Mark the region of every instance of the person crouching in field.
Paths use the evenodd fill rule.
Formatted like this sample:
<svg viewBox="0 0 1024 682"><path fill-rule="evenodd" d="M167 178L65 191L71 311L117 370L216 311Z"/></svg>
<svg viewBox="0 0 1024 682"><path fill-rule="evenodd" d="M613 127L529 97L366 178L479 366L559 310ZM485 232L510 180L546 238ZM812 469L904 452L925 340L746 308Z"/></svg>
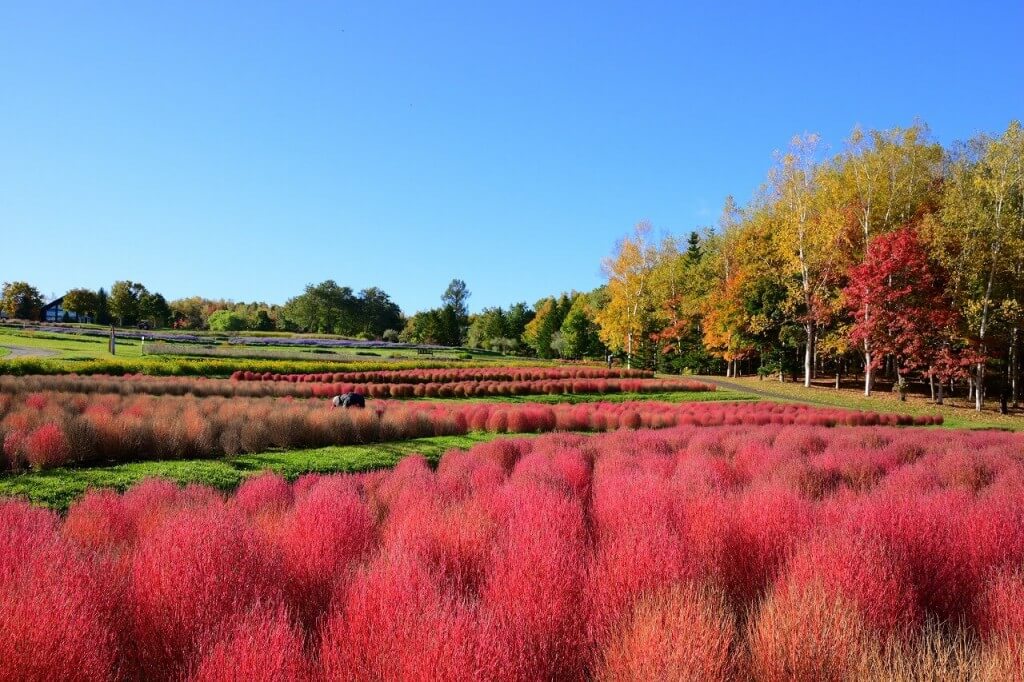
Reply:
<svg viewBox="0 0 1024 682"><path fill-rule="evenodd" d="M335 396L332 400L332 406L336 408L339 407L347 408L354 407L365 408L365 398L361 393L351 392Z"/></svg>

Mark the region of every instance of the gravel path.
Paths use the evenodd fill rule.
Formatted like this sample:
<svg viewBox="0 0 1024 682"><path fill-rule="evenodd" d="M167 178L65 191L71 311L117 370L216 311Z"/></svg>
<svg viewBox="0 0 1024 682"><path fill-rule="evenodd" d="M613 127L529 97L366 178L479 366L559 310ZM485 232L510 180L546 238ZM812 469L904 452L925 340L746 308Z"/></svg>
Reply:
<svg viewBox="0 0 1024 682"><path fill-rule="evenodd" d="M775 392L768 388L753 388L748 385L733 382L717 376L695 376L694 379L713 384L722 389L750 394L770 400L780 400L792 402L800 402L819 405L834 405L824 400L816 400L811 397L801 397ZM770 384L766 379L765 384Z"/></svg>
<svg viewBox="0 0 1024 682"><path fill-rule="evenodd" d="M4 344L0 346L10 351L2 357L6 359L35 357L40 358L54 357L59 355L58 351L47 349L17 346Z"/></svg>

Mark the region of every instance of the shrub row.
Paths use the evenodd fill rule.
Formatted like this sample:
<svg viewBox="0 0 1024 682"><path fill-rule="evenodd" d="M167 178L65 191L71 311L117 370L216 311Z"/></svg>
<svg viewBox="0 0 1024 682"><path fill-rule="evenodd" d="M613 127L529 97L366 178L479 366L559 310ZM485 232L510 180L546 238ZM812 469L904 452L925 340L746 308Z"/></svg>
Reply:
<svg viewBox="0 0 1024 682"><path fill-rule="evenodd" d="M37 391L68 391L84 393L103 393L165 395L180 395L239 397L289 396L303 398L323 398L353 391L375 398L459 398L498 396L670 392L695 392L716 390L714 385L687 379L570 379L535 381L468 381L437 383L376 383L256 382L186 377L159 378L142 375L127 375L123 377L60 375L58 376L0 377L0 391L11 393Z"/></svg>
<svg viewBox="0 0 1024 682"><path fill-rule="evenodd" d="M271 450L392 441L427 436L464 434L471 430L519 433L558 431L604 431L622 428L662 428L680 425L767 424L932 424L932 418L915 418L767 403L711 403L681 404L654 402L592 403L566 405L406 402L374 401L367 410L335 410L326 402L263 398L215 398L97 395L45 392L13 395L0 394L0 436L2 469L43 469L74 464L151 459L206 458Z"/></svg>
<svg viewBox="0 0 1024 682"><path fill-rule="evenodd" d="M228 498L206 488L150 480L124 493L91 492L71 506L66 518L16 501L0 502L0 676L6 679L78 679L671 680L1022 679L1020 643L1024 637L1024 511L1023 438L1005 433L946 433L941 440L921 430L746 426L500 440L444 455L435 472L419 455L406 458L390 471L299 478L294 484L268 473L250 479Z"/></svg>
<svg viewBox="0 0 1024 682"><path fill-rule="evenodd" d="M328 383L401 383L405 384L424 383L469 382L529 382L549 380L584 379L631 379L654 378L654 372L646 370L618 369L609 369L597 367L573 367L569 368L549 367L479 367L471 368L430 369L426 368L365 371L330 372L315 374L279 374L268 372L235 371L230 378L239 381L265 381L301 383L313 382Z"/></svg>

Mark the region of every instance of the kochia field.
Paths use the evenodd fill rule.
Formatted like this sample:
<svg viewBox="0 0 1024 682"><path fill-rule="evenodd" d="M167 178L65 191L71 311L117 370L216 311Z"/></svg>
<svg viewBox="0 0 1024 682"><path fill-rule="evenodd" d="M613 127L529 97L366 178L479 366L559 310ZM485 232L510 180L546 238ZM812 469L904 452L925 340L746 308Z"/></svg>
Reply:
<svg viewBox="0 0 1024 682"><path fill-rule="evenodd" d="M152 679L653 680L1020 679L1024 624L1024 506L1023 440L1019 435L888 428L745 424L503 439L444 455L435 471L415 455L390 470L351 475L303 477L292 483L266 473L249 480L228 498L210 489L150 480L122 494L93 491L73 505L65 517L16 501L0 502L0 676L9 679Z"/></svg>

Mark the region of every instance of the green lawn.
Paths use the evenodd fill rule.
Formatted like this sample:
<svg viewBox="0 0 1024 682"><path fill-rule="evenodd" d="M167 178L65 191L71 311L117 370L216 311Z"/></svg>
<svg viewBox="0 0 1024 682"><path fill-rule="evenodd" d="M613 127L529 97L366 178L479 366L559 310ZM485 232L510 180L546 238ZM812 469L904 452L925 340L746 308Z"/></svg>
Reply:
<svg viewBox="0 0 1024 682"><path fill-rule="evenodd" d="M13 330L0 327L0 345L6 345L54 351L58 353L57 357L67 359L111 358L107 348L108 340L103 337L98 337L68 334L58 334ZM118 338L117 343L117 357L137 358L141 356L141 341Z"/></svg>
<svg viewBox="0 0 1024 682"><path fill-rule="evenodd" d="M469 354L472 360L501 362L506 361L513 362L522 358L505 356L491 351L467 349L456 349L421 353L413 348L326 348L330 353L346 357L381 357L411 359L429 359L440 360L463 359L462 356ZM291 350L302 350L294 346L282 345L252 346L254 348L261 348L284 351ZM548 361L531 358L531 363L535 362L539 365L552 364ZM238 344L224 347L239 349L246 348ZM318 355L324 354L307 351L315 360Z"/></svg>
<svg viewBox="0 0 1024 682"><path fill-rule="evenodd" d="M0 476L0 496L23 496L35 503L62 510L90 487L105 487L123 491L140 480L151 477L165 477L181 484L199 483L227 491L233 490L244 479L265 470L273 470L292 480L303 473L357 472L392 466L407 454L420 453L435 463L445 451L454 448L464 449L496 438L499 434L476 432L465 436L445 436L371 445L339 446L304 450L280 451L218 459L167 460L138 462L81 468L65 468Z"/></svg>
<svg viewBox="0 0 1024 682"><path fill-rule="evenodd" d="M550 361L501 355L494 352L482 350L456 349L425 354L409 348L384 349L370 348L336 348L314 349L282 345L252 346L230 345L215 337L210 338L211 349L203 345L168 342L175 347L174 351L164 354L148 352L143 357L141 340L117 337L117 358L143 358L147 361L158 362L169 359L197 359L212 357L225 360L266 359L292 360L326 365L332 361L358 362L409 361L426 363L474 363L478 366L482 364L543 366L556 364ZM55 359L73 360L110 359L106 337L35 331L0 327L0 345L34 348L56 352ZM345 371L341 368L329 367L323 371ZM0 351L0 357L7 352Z"/></svg>
<svg viewBox="0 0 1024 682"><path fill-rule="evenodd" d="M487 351L455 349L422 353L410 348L316 348L276 344L262 345L246 345L215 342L212 338L209 344L194 344L159 341L146 345L146 355L159 355L171 357L208 357L325 361L348 362L370 359L444 361L468 361L494 363L522 363L523 358L511 358ZM531 364L552 364L548 361L531 361Z"/></svg>

